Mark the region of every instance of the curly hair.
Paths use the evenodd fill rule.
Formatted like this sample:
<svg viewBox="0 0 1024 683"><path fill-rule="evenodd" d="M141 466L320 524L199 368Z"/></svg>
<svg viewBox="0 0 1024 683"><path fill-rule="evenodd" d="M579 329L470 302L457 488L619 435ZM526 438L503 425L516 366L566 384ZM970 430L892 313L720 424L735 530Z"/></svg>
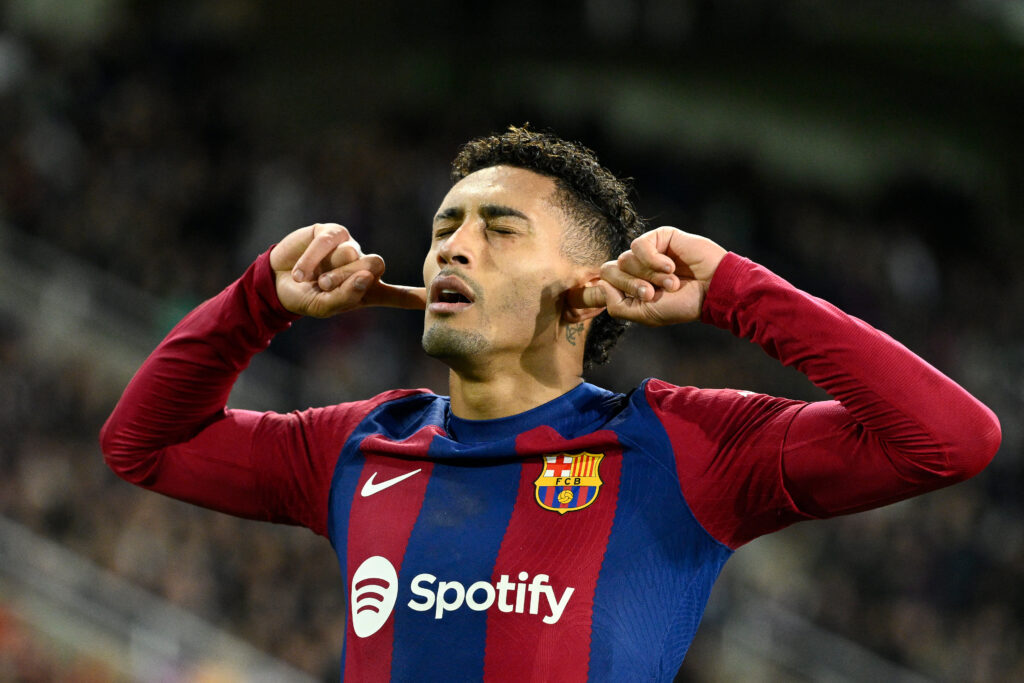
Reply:
<svg viewBox="0 0 1024 683"><path fill-rule="evenodd" d="M630 247L630 243L646 229L629 196L631 187L600 164L594 152L581 144L564 140L550 133L528 130L528 124L521 127L511 126L503 134L480 137L465 144L452 162L451 177L453 183L478 170L499 165L519 167L552 178L556 186L555 202L579 230L571 237L563 237L562 252L576 263L597 264L615 258ZM594 319L585 343L584 370L607 362L612 349L628 326L627 322L612 318L605 310Z"/></svg>

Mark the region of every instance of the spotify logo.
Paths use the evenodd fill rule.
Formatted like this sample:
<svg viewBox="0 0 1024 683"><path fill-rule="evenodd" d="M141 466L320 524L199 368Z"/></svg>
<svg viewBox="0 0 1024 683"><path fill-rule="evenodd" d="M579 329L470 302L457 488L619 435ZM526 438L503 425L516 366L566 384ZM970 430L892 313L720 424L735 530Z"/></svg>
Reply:
<svg viewBox="0 0 1024 683"><path fill-rule="evenodd" d="M412 578L409 589L413 597L406 604L409 609L433 614L433 620L440 621L449 613L465 608L475 612L487 611L493 607L504 613L536 615L547 625L559 622L575 590L572 586L559 590L550 584L548 574L540 573L531 576L526 570L512 574L501 574L495 583L483 580L466 585L459 581L441 580L431 573L420 573ZM370 556L358 567L352 578L350 605L354 632L360 639L372 636L380 630L390 617L395 607L399 591L397 573L391 562L382 556Z"/></svg>
<svg viewBox="0 0 1024 683"><path fill-rule="evenodd" d="M350 602L354 633L361 638L369 637L378 631L388 619L394 607L398 592L396 571L392 563L382 556L370 556L359 566L352 577Z"/></svg>

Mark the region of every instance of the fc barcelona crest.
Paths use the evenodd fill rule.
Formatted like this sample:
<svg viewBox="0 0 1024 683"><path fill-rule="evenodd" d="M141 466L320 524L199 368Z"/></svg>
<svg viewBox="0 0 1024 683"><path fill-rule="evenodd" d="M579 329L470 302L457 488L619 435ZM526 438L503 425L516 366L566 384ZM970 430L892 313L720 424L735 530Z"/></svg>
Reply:
<svg viewBox="0 0 1024 683"><path fill-rule="evenodd" d="M599 474L599 466L604 454L583 453L569 454L564 453L544 456L540 476L535 480L536 500L541 507L563 514L585 508L595 500L602 484Z"/></svg>

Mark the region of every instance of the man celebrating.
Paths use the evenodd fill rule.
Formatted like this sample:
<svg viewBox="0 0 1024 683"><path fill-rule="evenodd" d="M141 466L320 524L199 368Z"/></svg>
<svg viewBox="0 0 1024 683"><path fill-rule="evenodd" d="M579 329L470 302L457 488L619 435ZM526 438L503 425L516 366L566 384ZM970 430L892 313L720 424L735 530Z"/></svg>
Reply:
<svg viewBox="0 0 1024 683"><path fill-rule="evenodd" d="M739 545L798 521L870 509L966 479L984 468L1000 445L996 416L956 384L889 337L709 240L668 226L645 232L623 186L582 146L523 128L468 142L453 163L453 184L434 218L422 289L386 284L382 257L364 254L345 227L323 223L294 231L256 261L238 281L188 315L148 358L127 389L100 436L108 464L122 477L141 486L234 515L307 526L330 539L337 552L350 602L342 668L344 680L671 680L681 664L720 568ZM231 386L253 356L300 315L327 317L367 305L424 309L423 348L450 367L450 396L400 389L365 400L284 415L225 409ZM703 390L650 379L625 396L583 382L583 368L604 361L628 321L660 326L698 320L727 329L804 373L836 400L809 403L732 390Z"/></svg>

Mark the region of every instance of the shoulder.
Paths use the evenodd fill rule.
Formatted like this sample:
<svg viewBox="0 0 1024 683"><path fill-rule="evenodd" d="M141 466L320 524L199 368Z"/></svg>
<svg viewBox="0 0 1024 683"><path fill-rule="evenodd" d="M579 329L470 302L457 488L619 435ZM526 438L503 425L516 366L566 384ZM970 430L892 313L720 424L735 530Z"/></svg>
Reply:
<svg viewBox="0 0 1024 683"><path fill-rule="evenodd" d="M355 415L366 415L377 410L402 412L422 410L434 406L443 409L448 403L447 397L440 396L427 389L398 389L386 391L369 398L355 401L341 403L320 409L328 412Z"/></svg>
<svg viewBox="0 0 1024 683"><path fill-rule="evenodd" d="M391 422L424 422L413 418L416 414L433 413L443 415L448 401L447 397L439 396L426 389L398 389L386 391L369 398L319 407L313 407L285 414L269 412L262 415L262 422L265 427L272 429L278 426L296 423L310 436L321 435L326 437L340 433L350 433L369 418Z"/></svg>
<svg viewBox="0 0 1024 683"><path fill-rule="evenodd" d="M649 378L640 385L636 393L649 403L654 410L666 410L683 407L696 408L722 407L733 404L737 405L755 403L765 399L772 400L780 400L754 391L728 388L710 389L688 386L680 386L655 378Z"/></svg>
<svg viewBox="0 0 1024 683"><path fill-rule="evenodd" d="M318 408L309 408L313 411L323 411L335 413L367 413L381 407L405 404L411 404L422 405L437 402L447 402L447 397L440 396L427 389L422 388L418 389L398 389L385 391L369 398L343 402Z"/></svg>
<svg viewBox="0 0 1024 683"><path fill-rule="evenodd" d="M340 404L323 409L331 415L331 422L336 424L340 421L348 432L358 428L363 431L386 434L394 438L402 438L429 424L443 424L449 403L448 397L438 395L426 389L402 389L387 391L365 400Z"/></svg>
<svg viewBox="0 0 1024 683"><path fill-rule="evenodd" d="M657 379L649 379L643 383L637 393L645 404L663 424L671 423L678 426L682 423L691 424L705 431L713 432L741 425L753 426L765 420L769 420L785 412L795 413L806 402L773 396L753 391L729 388L707 389L689 386L679 386Z"/></svg>
<svg viewBox="0 0 1024 683"><path fill-rule="evenodd" d="M386 404L401 402L419 405L431 404L437 402L447 402L446 397L439 396L428 389L422 388L417 389L398 389L386 391L368 399L358 402L368 406L376 407Z"/></svg>

